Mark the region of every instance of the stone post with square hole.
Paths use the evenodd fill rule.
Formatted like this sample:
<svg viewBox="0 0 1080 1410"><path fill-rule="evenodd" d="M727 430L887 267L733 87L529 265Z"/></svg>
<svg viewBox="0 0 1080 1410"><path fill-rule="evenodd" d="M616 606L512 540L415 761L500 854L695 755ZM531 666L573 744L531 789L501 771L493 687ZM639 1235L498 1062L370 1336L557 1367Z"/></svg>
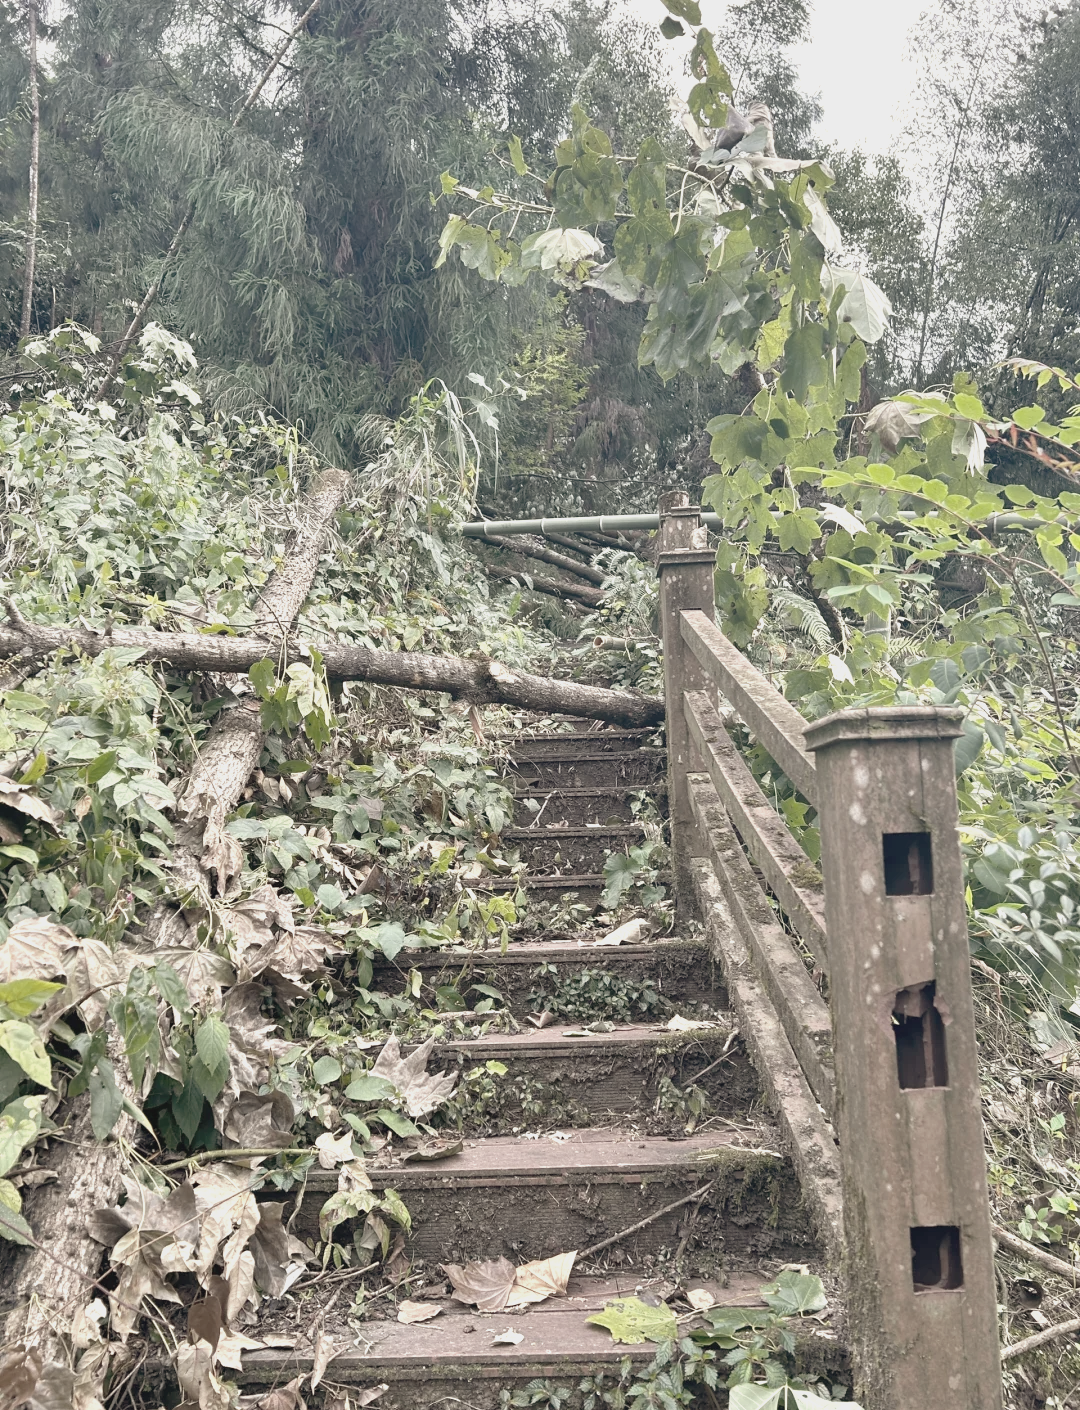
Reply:
<svg viewBox="0 0 1080 1410"><path fill-rule="evenodd" d="M841 711L806 728L805 746L815 754L829 953L837 1100L836 1118L843 1174L849 1325L860 1400L868 1410L998 1410L1002 1403L995 1288L953 754L963 712L938 706Z"/></svg>
<svg viewBox="0 0 1080 1410"><path fill-rule="evenodd" d="M660 527L657 566L660 583L660 626L663 643L669 816L677 909L683 913L694 910L694 892L690 864L693 857L707 855L697 837L697 826L691 806L687 775L702 768L682 711L684 692L709 689L710 683L682 637L680 618L682 611L700 610L712 620L714 613L713 577L715 554L707 547L706 530L700 523L700 506L690 506L688 494L674 490L663 495L659 502Z"/></svg>

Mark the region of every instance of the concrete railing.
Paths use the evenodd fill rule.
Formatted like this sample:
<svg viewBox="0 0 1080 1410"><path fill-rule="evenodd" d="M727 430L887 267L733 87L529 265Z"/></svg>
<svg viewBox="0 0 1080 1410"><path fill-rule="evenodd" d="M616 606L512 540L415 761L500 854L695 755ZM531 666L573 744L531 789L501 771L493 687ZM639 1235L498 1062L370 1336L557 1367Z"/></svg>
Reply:
<svg viewBox="0 0 1080 1410"><path fill-rule="evenodd" d="M822 1240L844 1271L850 1337L862 1403L871 1410L1000 1410L996 1300L953 758L961 711L936 707L851 710L809 724L713 623L713 566L696 509L680 495L661 501L659 568L668 736L669 794L677 905L701 918L723 969L740 1026L766 1088ZM721 720L730 710L817 813L822 869L811 862L759 786Z"/></svg>

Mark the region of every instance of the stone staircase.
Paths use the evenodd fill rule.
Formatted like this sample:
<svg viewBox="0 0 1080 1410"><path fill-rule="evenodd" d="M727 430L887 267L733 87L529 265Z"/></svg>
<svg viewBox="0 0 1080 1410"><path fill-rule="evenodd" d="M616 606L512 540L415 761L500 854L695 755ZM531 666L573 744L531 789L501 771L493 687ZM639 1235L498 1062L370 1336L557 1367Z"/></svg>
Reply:
<svg viewBox="0 0 1080 1410"><path fill-rule="evenodd" d="M294 1345L244 1353L243 1392L283 1385L312 1368L317 1329L345 1347L324 1372L327 1391L385 1410L496 1410L501 1390L517 1391L537 1378L576 1387L581 1378L607 1372L617 1379L624 1357L645 1365L656 1351L654 1345L623 1346L585 1319L612 1298L634 1294L656 1302L688 1287L706 1288L720 1305L761 1307L757 1289L787 1262L816 1264L818 1253L791 1164L783 1157L705 940L693 931L616 946L596 945L597 930L510 941L505 950L420 952L409 959L428 983L481 983L498 992L514 1031L438 1041L428 1070L471 1072L492 1060L506 1067L490 1104L468 1118L460 1152L432 1162L368 1161L373 1187L397 1190L413 1217L401 1278L358 1319L349 1315L356 1281L335 1274L260 1310L257 1336L279 1328ZM662 806L665 757L650 733L599 728L519 738L513 748L516 825L507 838L529 864L524 886L534 906L547 905L566 894L591 907L602 889L605 856L643 836L631 805L646 790ZM479 1313L451 1299L440 1264L506 1257L515 1264L579 1250L567 1296L499 1313ZM621 991L655 997L654 1011L629 1021L589 1023L560 1017L538 1029L528 1019L538 985L558 992L587 972ZM268 1189L259 1198L283 1200L295 1234L309 1241L318 1237L318 1210L336 1186L336 1173L312 1171L301 1198ZM395 1321L399 1298L439 1302L442 1314L417 1326ZM667 1027L672 1014L707 1022L709 1027ZM510 1327L522 1337L515 1345L493 1342ZM495 879L493 890L519 883Z"/></svg>

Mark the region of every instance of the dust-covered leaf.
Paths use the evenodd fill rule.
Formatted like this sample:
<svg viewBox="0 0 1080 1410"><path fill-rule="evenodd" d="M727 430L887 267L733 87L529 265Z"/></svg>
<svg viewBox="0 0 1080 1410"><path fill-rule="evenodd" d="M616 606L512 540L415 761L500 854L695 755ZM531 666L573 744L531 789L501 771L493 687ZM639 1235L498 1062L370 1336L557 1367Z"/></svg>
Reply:
<svg viewBox="0 0 1080 1410"><path fill-rule="evenodd" d="M452 1297L457 1301L475 1304L480 1311L495 1312L503 1310L507 1305L514 1283L516 1269L504 1256L497 1259L470 1262L463 1266L455 1265L440 1265L453 1287Z"/></svg>
<svg viewBox="0 0 1080 1410"><path fill-rule="evenodd" d="M495 1335L492 1339L492 1345L519 1345L524 1339L524 1335L515 1331L509 1327L505 1332Z"/></svg>
<svg viewBox="0 0 1080 1410"><path fill-rule="evenodd" d="M409 1325L420 1323L430 1320L441 1313L442 1309L441 1305L432 1302L414 1301L407 1299L398 1304L397 1313L397 1321Z"/></svg>
<svg viewBox="0 0 1080 1410"><path fill-rule="evenodd" d="M513 1306L528 1302L543 1300L550 1296L565 1296L568 1282L577 1256L576 1251L572 1251L522 1265L516 1269L513 1287L507 1305Z"/></svg>
<svg viewBox="0 0 1080 1410"><path fill-rule="evenodd" d="M632 1345L650 1341L658 1343L675 1338L677 1329L676 1314L664 1304L653 1308L636 1297L628 1297L614 1300L605 1304L604 1310L587 1318L587 1323L607 1328L615 1342Z"/></svg>
<svg viewBox="0 0 1080 1410"><path fill-rule="evenodd" d="M434 1038L430 1038L407 1057L402 1058L397 1037L390 1037L377 1058L370 1075L382 1078L394 1088L410 1117L418 1118L429 1114L449 1099L455 1090L456 1078L452 1075L435 1075L426 1073L426 1065L434 1045Z"/></svg>
<svg viewBox="0 0 1080 1410"><path fill-rule="evenodd" d="M322 1380L329 1362L344 1349L334 1343L334 1339L324 1329L320 1329L315 1339L310 1385L312 1392L316 1389Z"/></svg>

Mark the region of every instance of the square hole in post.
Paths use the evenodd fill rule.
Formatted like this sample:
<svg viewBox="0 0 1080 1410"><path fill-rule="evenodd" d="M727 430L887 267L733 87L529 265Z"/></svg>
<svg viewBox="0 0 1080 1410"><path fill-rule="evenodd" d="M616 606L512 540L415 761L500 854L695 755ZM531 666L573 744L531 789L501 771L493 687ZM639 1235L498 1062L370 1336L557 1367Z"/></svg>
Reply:
<svg viewBox="0 0 1080 1410"><path fill-rule="evenodd" d="M954 1226L926 1226L911 1228L912 1272L914 1291L918 1293L945 1290L955 1290L963 1287L960 1234L959 1228Z"/></svg>
<svg viewBox="0 0 1080 1410"><path fill-rule="evenodd" d="M907 833L891 833L883 835L883 852L886 895L927 895L933 893L933 874L931 844L931 835L928 831Z"/></svg>
<svg viewBox="0 0 1080 1410"><path fill-rule="evenodd" d="M892 1014L893 1031L896 1044L898 1078L901 1089L941 1088L949 1086L944 1022L935 1004L936 983L932 980L929 984L912 986L898 992L895 997Z"/></svg>

